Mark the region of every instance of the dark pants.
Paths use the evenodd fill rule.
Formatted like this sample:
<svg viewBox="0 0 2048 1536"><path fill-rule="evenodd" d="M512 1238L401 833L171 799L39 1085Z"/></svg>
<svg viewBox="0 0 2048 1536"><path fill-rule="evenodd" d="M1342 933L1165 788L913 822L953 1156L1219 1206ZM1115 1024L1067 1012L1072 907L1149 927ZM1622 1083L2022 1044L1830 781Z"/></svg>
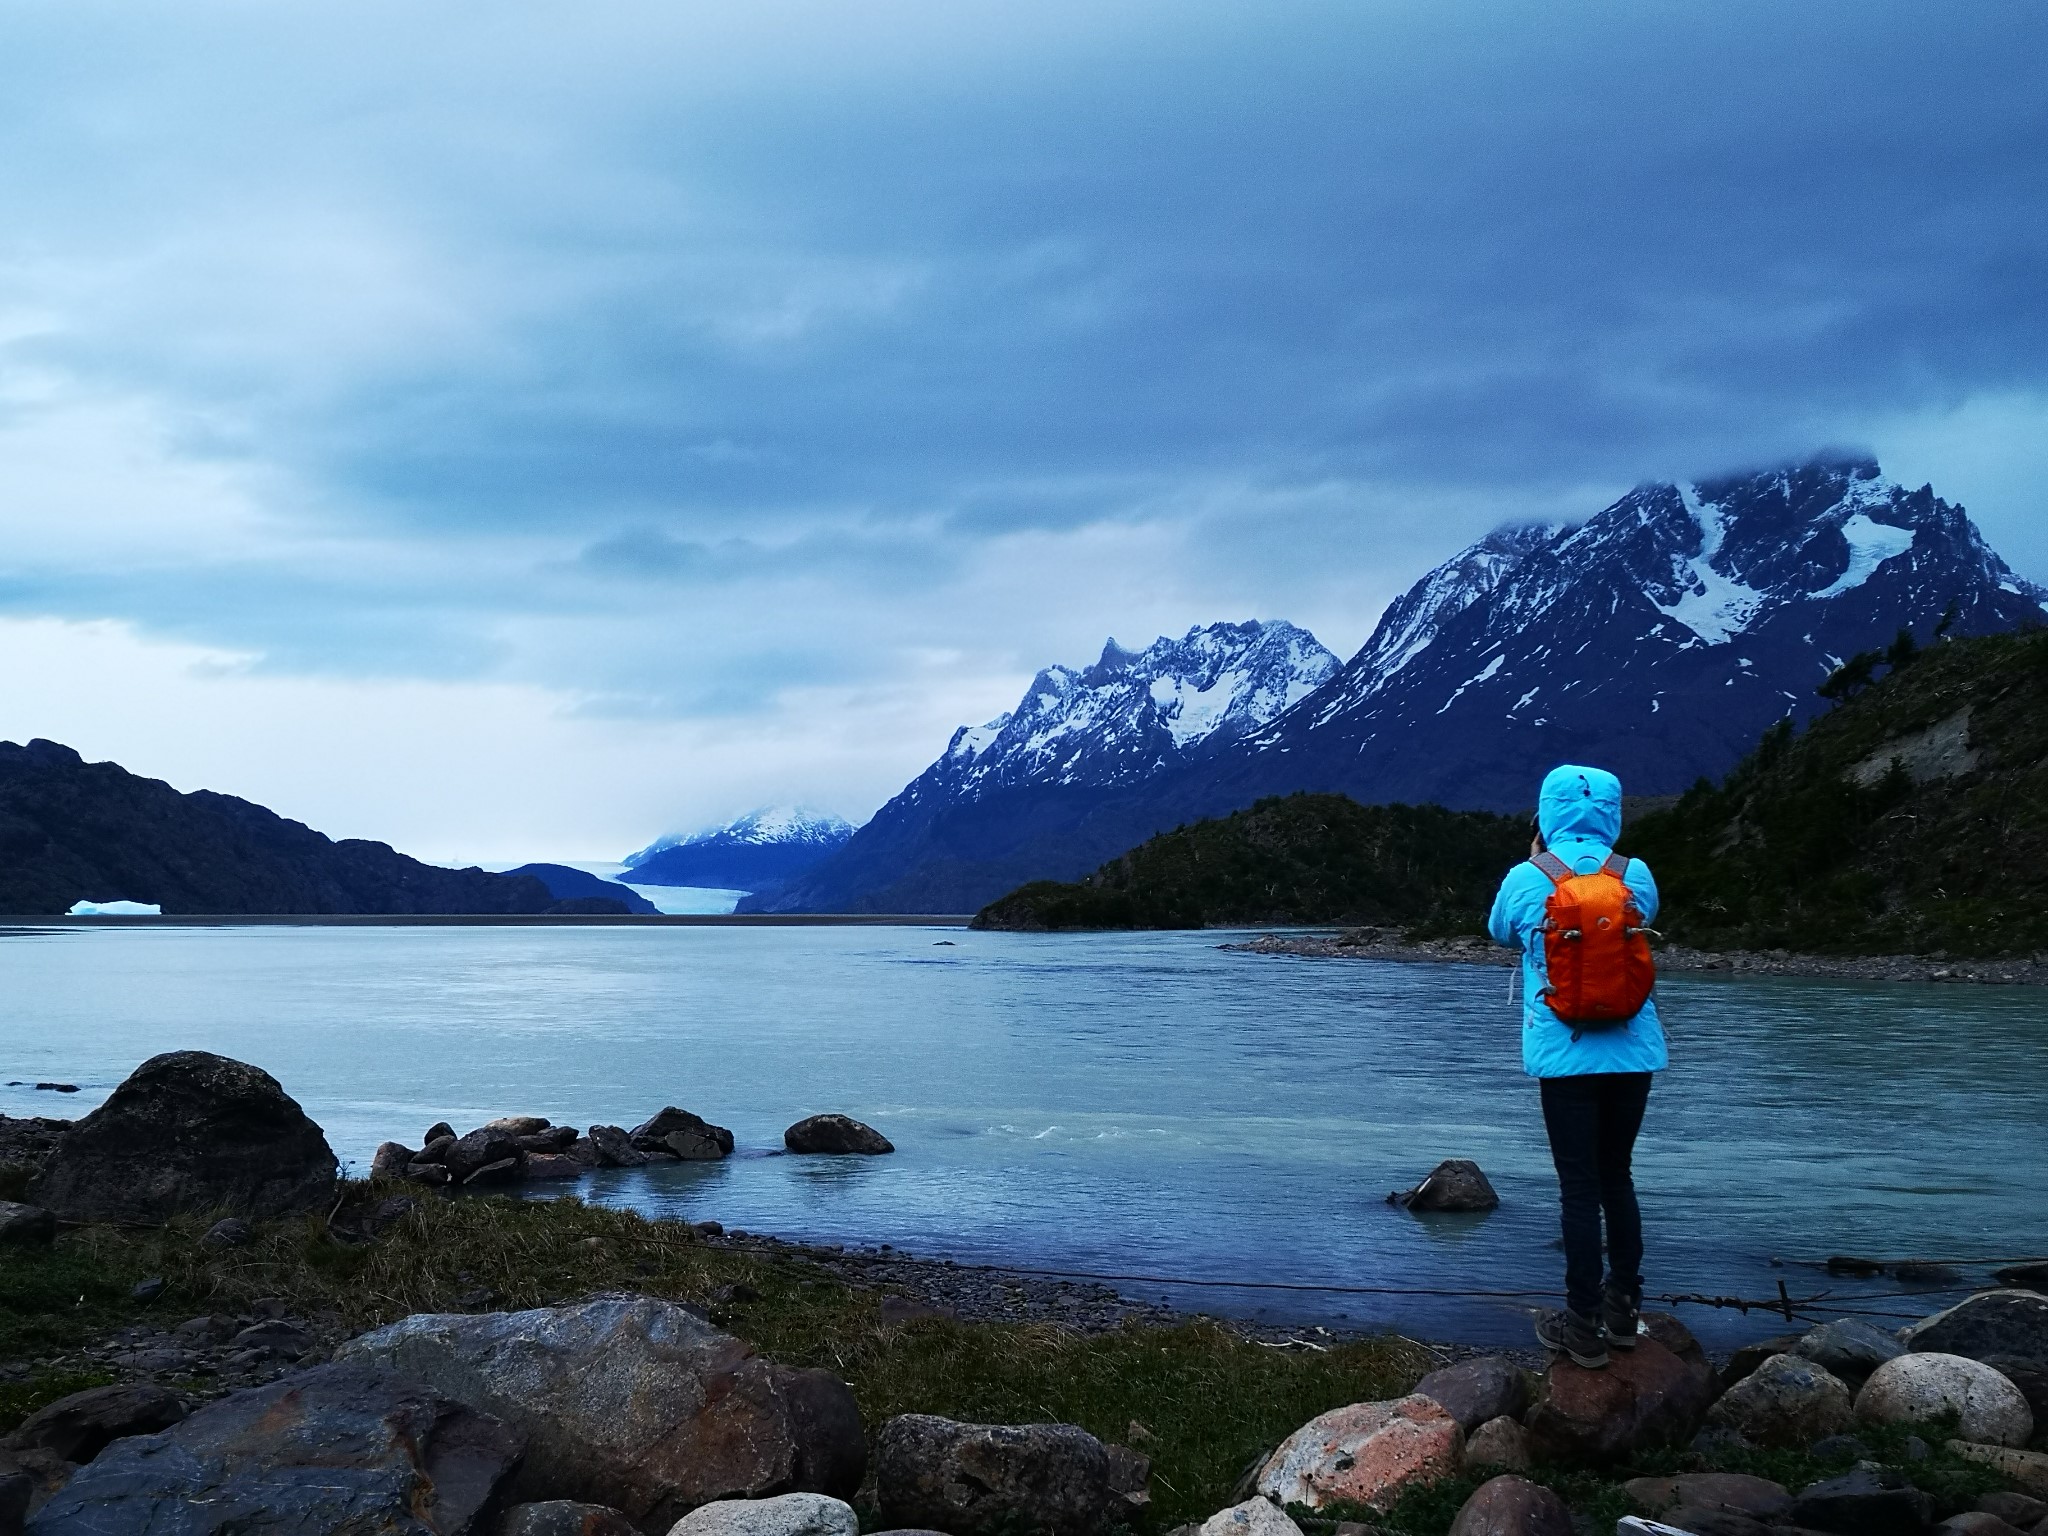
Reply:
<svg viewBox="0 0 2048 1536"><path fill-rule="evenodd" d="M1583 1315L1598 1315L1602 1299L1602 1216L1604 1211L1609 1283L1639 1299L1643 1245L1640 1214L1631 1175L1632 1150L1645 1113L1652 1075L1646 1072L1553 1077L1540 1079L1543 1114L1561 1190L1567 1295L1569 1307Z"/></svg>

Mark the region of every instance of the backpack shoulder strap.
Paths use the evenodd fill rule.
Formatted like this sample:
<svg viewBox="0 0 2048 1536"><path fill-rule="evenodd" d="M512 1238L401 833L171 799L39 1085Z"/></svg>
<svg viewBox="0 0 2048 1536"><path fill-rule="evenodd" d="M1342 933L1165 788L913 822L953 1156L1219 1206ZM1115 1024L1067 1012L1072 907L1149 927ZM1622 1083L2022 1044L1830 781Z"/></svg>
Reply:
<svg viewBox="0 0 2048 1536"><path fill-rule="evenodd" d="M1561 859L1548 849L1533 856L1529 861L1543 873L1555 884L1561 885L1566 881L1575 877L1575 871Z"/></svg>
<svg viewBox="0 0 2048 1536"><path fill-rule="evenodd" d="M1602 865L1603 872L1625 881L1627 869L1630 862L1628 857L1617 852L1611 852Z"/></svg>

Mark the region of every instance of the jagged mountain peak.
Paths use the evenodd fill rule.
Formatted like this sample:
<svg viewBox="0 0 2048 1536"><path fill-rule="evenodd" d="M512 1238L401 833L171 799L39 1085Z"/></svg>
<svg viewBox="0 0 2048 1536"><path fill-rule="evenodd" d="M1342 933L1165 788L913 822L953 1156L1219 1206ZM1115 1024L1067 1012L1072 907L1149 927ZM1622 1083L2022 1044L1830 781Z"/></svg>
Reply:
<svg viewBox="0 0 2048 1536"><path fill-rule="evenodd" d="M1337 674L1341 663L1306 630L1280 620L1193 626L1180 638L1164 636L1136 651L1109 639L1095 664L1081 670L1057 664L1038 672L1017 707L979 726L958 728L940 760L904 792L913 799L972 794L987 786L1037 782L1109 784L1134 781L1199 747L1222 744L1266 723Z"/></svg>

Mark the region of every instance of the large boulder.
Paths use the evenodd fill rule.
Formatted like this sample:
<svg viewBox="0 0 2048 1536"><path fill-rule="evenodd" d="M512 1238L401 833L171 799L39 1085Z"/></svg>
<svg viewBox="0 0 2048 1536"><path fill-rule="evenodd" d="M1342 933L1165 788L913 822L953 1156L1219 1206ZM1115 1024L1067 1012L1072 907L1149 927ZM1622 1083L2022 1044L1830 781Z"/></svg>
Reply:
<svg viewBox="0 0 2048 1536"><path fill-rule="evenodd" d="M1480 1486L1459 1510L1449 1529L1449 1536L1573 1536L1574 1528L1569 1509L1554 1492L1517 1475L1498 1475Z"/></svg>
<svg viewBox="0 0 2048 1536"><path fill-rule="evenodd" d="M1197 1536L1303 1536L1299 1526L1272 1502L1263 1498L1255 1498L1212 1515L1200 1525Z"/></svg>
<svg viewBox="0 0 2048 1536"><path fill-rule="evenodd" d="M1679 1508L1734 1513L1765 1523L1776 1522L1790 1513L1794 1499L1782 1485L1759 1477L1739 1473L1709 1472L1630 1479L1623 1490L1636 1505L1654 1516Z"/></svg>
<svg viewBox="0 0 2048 1536"><path fill-rule="evenodd" d="M1396 1203L1412 1211L1476 1212L1493 1210L1500 1204L1499 1197L1479 1165L1468 1159L1448 1159L1438 1164L1416 1187L1389 1197Z"/></svg>
<svg viewBox="0 0 2048 1536"><path fill-rule="evenodd" d="M1806 1334L1788 1333L1772 1336L1734 1349L1718 1376L1719 1386L1724 1390L1753 1372L1768 1359L1781 1354L1794 1353Z"/></svg>
<svg viewBox="0 0 2048 1536"><path fill-rule="evenodd" d="M885 1527L941 1530L956 1536L1014 1536L1021 1531L1046 1536L1090 1536L1102 1526L1109 1499L1108 1457L1100 1440L1070 1424L980 1425L915 1413L889 1419L877 1438L876 1493Z"/></svg>
<svg viewBox="0 0 2048 1536"><path fill-rule="evenodd" d="M1918 1536L1931 1521L1932 1500L1901 1473L1872 1462L1859 1462L1847 1473L1806 1487L1794 1501L1791 1520L1798 1526L1849 1536Z"/></svg>
<svg viewBox="0 0 2048 1536"><path fill-rule="evenodd" d="M520 1440L516 1432L419 1384L356 1366L329 1365L215 1401L163 1433L116 1440L74 1475L27 1523L29 1536L235 1536L248 1532L376 1532L383 1536L485 1536L519 1460Z"/></svg>
<svg viewBox="0 0 2048 1536"><path fill-rule="evenodd" d="M1874 1372L1856 1397L1856 1416L1870 1423L1925 1426L1953 1416L1958 1437L1973 1442L2018 1447L2026 1446L2033 1433L2033 1414L2019 1388L1992 1367L1962 1356L1938 1353L1916 1353L1897 1357Z"/></svg>
<svg viewBox="0 0 2048 1536"><path fill-rule="evenodd" d="M1530 1384L1521 1367L1503 1356L1486 1356L1461 1361L1428 1373L1415 1385L1414 1393L1431 1398L1453 1416L1468 1435L1489 1420L1505 1416L1518 1419L1528 1406Z"/></svg>
<svg viewBox="0 0 2048 1536"><path fill-rule="evenodd" d="M1714 1374L1695 1341L1677 1321L1661 1314L1644 1314L1649 1331L1632 1350L1614 1352L1606 1369L1587 1370L1561 1358L1545 1374L1541 1397L1525 1419L1538 1453L1552 1459L1597 1465L1624 1459L1641 1450L1686 1444L1698 1428L1715 1392Z"/></svg>
<svg viewBox="0 0 2048 1536"><path fill-rule="evenodd" d="M1257 1492L1283 1505L1301 1504L1315 1509L1336 1501L1387 1509L1406 1489L1459 1475L1463 1468L1464 1437L1456 1419L1432 1398L1412 1394L1399 1399L1349 1405L1318 1416L1282 1442L1257 1475Z"/></svg>
<svg viewBox="0 0 2048 1536"><path fill-rule="evenodd" d="M1468 1469L1492 1468L1501 1471L1525 1472L1532 1467L1534 1460L1533 1448L1527 1431L1517 1419L1503 1416L1483 1423L1466 1438L1465 1459Z"/></svg>
<svg viewBox="0 0 2048 1536"><path fill-rule="evenodd" d="M640 1536L638 1529L619 1512L606 1506L569 1500L526 1502L509 1509L498 1526L496 1536Z"/></svg>
<svg viewBox="0 0 2048 1536"><path fill-rule="evenodd" d="M1853 1389L1860 1386L1878 1367L1907 1351L1896 1336L1857 1319L1839 1319L1814 1327L1787 1352L1817 1363Z"/></svg>
<svg viewBox="0 0 2048 1536"><path fill-rule="evenodd" d="M1987 1355L1979 1362L1989 1366L2013 1382L2025 1398L2033 1414L2037 1434L2048 1428L2048 1361L2003 1355Z"/></svg>
<svg viewBox="0 0 2048 1536"><path fill-rule="evenodd" d="M895 1149L887 1137L864 1123L842 1114L829 1113L809 1116L787 1128L784 1133L784 1145L788 1151L801 1154L878 1155L892 1153Z"/></svg>
<svg viewBox="0 0 2048 1536"><path fill-rule="evenodd" d="M1951 1354L1981 1359L1989 1354L2048 1360L2048 1295L2028 1290L2015 1289L1983 1292L1902 1331L1901 1337L1910 1350Z"/></svg>
<svg viewBox="0 0 2048 1536"><path fill-rule="evenodd" d="M101 1386L65 1396L29 1415L10 1438L11 1447L45 1449L65 1461L82 1464L93 1460L107 1445L118 1439L166 1430L187 1417L182 1398L170 1389L142 1381Z"/></svg>
<svg viewBox="0 0 2048 1536"><path fill-rule="evenodd" d="M519 1429L528 1439L527 1457L515 1491L522 1500L578 1499L616 1507L644 1529L656 1529L707 1502L806 1491L848 1497L860 1484L867 1459L857 1408L846 1385L823 1371L791 1369L772 1362L682 1307L647 1296L611 1296L569 1306L514 1313L415 1315L346 1343L336 1357L399 1371Z"/></svg>
<svg viewBox="0 0 2048 1536"><path fill-rule="evenodd" d="M1957 1439L1946 1441L1946 1448L1955 1455L1991 1467L2023 1493L2036 1499L2048 1500L2048 1453L1978 1443Z"/></svg>
<svg viewBox="0 0 2048 1536"><path fill-rule="evenodd" d="M693 1113L669 1105L632 1131L628 1139L632 1147L643 1152L667 1155L687 1161L718 1160L730 1154L735 1144L732 1133L726 1128L714 1125Z"/></svg>
<svg viewBox="0 0 2048 1536"><path fill-rule="evenodd" d="M667 1536L859 1536L859 1523L853 1507L843 1501L814 1493L793 1493L760 1500L726 1500L702 1506L679 1519Z"/></svg>
<svg viewBox="0 0 2048 1536"><path fill-rule="evenodd" d="M437 1144L428 1150L438 1150L438 1160L446 1167L453 1183L469 1183L487 1170L501 1169L508 1163L515 1169L523 1155L510 1135L487 1126L469 1132L443 1147Z"/></svg>
<svg viewBox="0 0 2048 1536"><path fill-rule="evenodd" d="M1849 1432L1855 1421L1854 1400L1848 1386L1814 1361L1790 1354L1772 1357L1720 1397L1708 1411L1707 1422L1735 1431L1754 1444L1789 1449L1806 1447L1827 1436Z"/></svg>
<svg viewBox="0 0 2048 1536"><path fill-rule="evenodd" d="M180 1051L154 1057L137 1068L98 1109L78 1122L63 1136L32 1188L33 1197L65 1220L154 1223L183 1212L223 1210L252 1219L275 1217L332 1202L338 1164L321 1130L270 1075L253 1066L201 1051Z"/></svg>
<svg viewBox="0 0 2048 1536"><path fill-rule="evenodd" d="M56 1218L53 1212L41 1206L0 1200L0 1247L44 1247L53 1243L56 1233Z"/></svg>

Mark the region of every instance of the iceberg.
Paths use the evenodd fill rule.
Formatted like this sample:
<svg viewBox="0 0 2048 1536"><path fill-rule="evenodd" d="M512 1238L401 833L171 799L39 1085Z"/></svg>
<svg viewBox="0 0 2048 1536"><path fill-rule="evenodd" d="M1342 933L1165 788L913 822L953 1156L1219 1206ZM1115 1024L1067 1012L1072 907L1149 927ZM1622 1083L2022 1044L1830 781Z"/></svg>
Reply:
<svg viewBox="0 0 2048 1536"><path fill-rule="evenodd" d="M162 916L160 905L123 900L104 902L93 902L81 900L73 904L66 915L75 916Z"/></svg>

